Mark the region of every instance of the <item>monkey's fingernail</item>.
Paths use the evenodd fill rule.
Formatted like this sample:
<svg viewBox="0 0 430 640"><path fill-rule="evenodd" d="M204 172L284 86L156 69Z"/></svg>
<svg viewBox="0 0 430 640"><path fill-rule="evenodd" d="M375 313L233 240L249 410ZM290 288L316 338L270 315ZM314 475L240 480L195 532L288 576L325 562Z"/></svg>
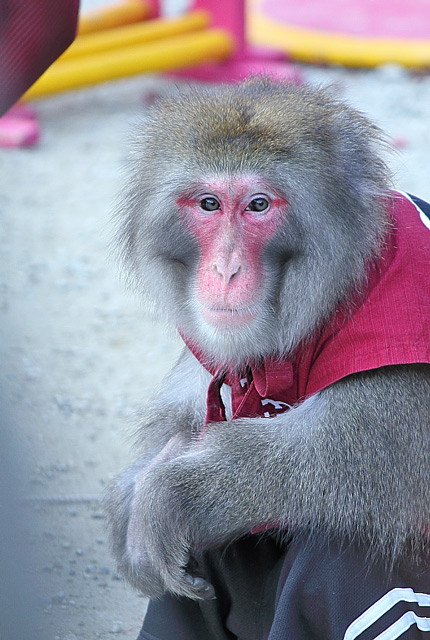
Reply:
<svg viewBox="0 0 430 640"><path fill-rule="evenodd" d="M193 587L200 592L202 598L207 599L211 599L215 598L215 592L213 586L205 580L201 578L196 578Z"/></svg>
<svg viewBox="0 0 430 640"><path fill-rule="evenodd" d="M211 600L216 599L216 596L215 591L212 585L208 583L206 585L201 592L202 594L203 599L207 600Z"/></svg>
<svg viewBox="0 0 430 640"><path fill-rule="evenodd" d="M201 578L192 576L192 575L188 573L184 573L184 577L185 581L194 587L201 588L201 585L205 583L205 581Z"/></svg>
<svg viewBox="0 0 430 640"><path fill-rule="evenodd" d="M187 573L184 576L185 581L192 586L195 591L199 592L201 598L206 600L215 598L215 592L213 586L201 577L195 577Z"/></svg>

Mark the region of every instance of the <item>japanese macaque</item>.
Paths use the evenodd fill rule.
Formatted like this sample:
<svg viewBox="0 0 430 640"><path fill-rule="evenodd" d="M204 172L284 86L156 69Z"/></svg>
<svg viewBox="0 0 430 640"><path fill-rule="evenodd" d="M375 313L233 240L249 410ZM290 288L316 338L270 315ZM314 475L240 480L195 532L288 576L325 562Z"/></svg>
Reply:
<svg viewBox="0 0 430 640"><path fill-rule="evenodd" d="M328 91L253 78L237 86L183 89L156 102L136 139L137 153L118 217L118 245L132 284L178 329L187 347L143 416L139 427L137 461L111 485L106 501L113 552L123 576L143 593L153 598L168 592L197 600L216 596L213 585L192 568L201 551L223 546L253 531L270 530L276 535L312 537L315 533L343 541L359 540L369 548L369 556L383 558L388 570L400 557L418 561L427 550L430 515L430 357L428 342L429 297L407 282L397 297L392 291L404 275L396 266L409 222L400 222L408 215L430 237L411 198L389 191L389 174L379 152L384 136L362 115L333 97ZM430 272L428 259L418 270L423 292Z"/></svg>

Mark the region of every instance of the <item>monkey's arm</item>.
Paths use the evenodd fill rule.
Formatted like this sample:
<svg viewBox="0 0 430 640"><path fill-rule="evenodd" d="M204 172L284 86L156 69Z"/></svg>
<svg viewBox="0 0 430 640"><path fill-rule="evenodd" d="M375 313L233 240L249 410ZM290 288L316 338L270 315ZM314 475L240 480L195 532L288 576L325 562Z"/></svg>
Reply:
<svg viewBox="0 0 430 640"><path fill-rule="evenodd" d="M315 530L342 537L359 535L366 539L370 549L393 560L412 542L419 543L429 514L430 488L430 449L429 426L430 378L428 365L390 367L351 376L333 385L283 415L270 419L244 419L212 424L201 440L194 443L184 454L149 471L140 487L140 496L135 503L141 535L153 564L157 569L166 590L193 598L204 598L212 595L211 587L193 579L184 570L190 555L247 533L255 526L268 522L284 522L292 532ZM141 585L149 596L152 591Z"/></svg>
<svg viewBox="0 0 430 640"><path fill-rule="evenodd" d="M137 436L139 449L143 452L135 463L111 483L106 492L104 501L113 553L117 561L121 573L133 584L140 589L143 583L151 594L164 592L164 587L157 570L150 561L140 527L140 501L145 498L144 484L149 472L161 464L173 460L187 451L193 438L200 432L204 423L206 407L205 402L205 393L211 377L185 348L177 364L163 381L162 388L139 419L141 423ZM190 378L195 382L191 385Z"/></svg>

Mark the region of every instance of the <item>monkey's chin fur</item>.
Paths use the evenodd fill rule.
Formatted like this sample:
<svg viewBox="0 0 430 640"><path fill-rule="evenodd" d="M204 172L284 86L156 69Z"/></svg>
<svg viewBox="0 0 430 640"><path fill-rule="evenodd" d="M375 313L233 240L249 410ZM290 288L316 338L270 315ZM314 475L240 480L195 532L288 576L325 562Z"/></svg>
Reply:
<svg viewBox="0 0 430 640"><path fill-rule="evenodd" d="M204 321L215 328L220 328L220 329L248 325L257 315L257 311L250 308L212 308L201 306L200 312Z"/></svg>
<svg viewBox="0 0 430 640"><path fill-rule="evenodd" d="M265 357L281 355L283 349L274 337L274 318L268 318L256 309L244 313L235 315L233 319L231 310L215 311L210 321L204 317L203 313L195 309L194 319L189 322L180 326L180 332L188 345L193 345L202 355L206 364L217 368L221 366L239 368L253 362L261 362Z"/></svg>

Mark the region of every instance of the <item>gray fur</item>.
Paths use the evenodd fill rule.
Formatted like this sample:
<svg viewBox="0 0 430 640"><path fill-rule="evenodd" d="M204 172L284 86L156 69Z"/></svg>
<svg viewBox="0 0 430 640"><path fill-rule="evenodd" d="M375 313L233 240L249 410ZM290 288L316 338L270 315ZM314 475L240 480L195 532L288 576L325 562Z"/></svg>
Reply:
<svg viewBox="0 0 430 640"><path fill-rule="evenodd" d="M117 246L129 279L163 316L204 345L208 356L216 363L229 359L238 364L272 355L286 355L344 300L351 288L357 289L363 282L368 262L378 254L388 223L379 197L387 191L387 171L376 150L381 133L362 116L321 90L271 83L266 79L249 81L235 87L187 89L183 93L156 103L149 116L139 137L128 188L119 205ZM249 331L213 331L201 325L196 318L192 275L198 253L196 242L186 230L177 214L175 200L198 181L221 175L230 176L255 171L272 184L289 202L288 214L282 233L268 248L265 266L268 274L260 311Z"/></svg>
<svg viewBox="0 0 430 640"><path fill-rule="evenodd" d="M387 190L387 172L376 151L380 134L365 118L320 90L299 88L257 79L232 88L188 90L155 106L141 135L130 187L121 204L118 245L135 286L203 349L212 363L241 365L273 355L286 356L341 304L352 304L351 291L363 285L368 266L378 255L388 226L379 198ZM186 573L188 558L205 549L230 542L263 522L285 522L297 536L320 532L346 540L359 538L368 545L369 553L384 557L390 566L407 553L417 560L425 547L424 527L429 523L430 467L430 378L428 365L391 367L349 376L276 418L241 419L214 424L198 439L205 415L205 398L210 376L187 350L141 421L138 461L113 484L108 494L107 507L114 553L126 578L148 596L160 596L165 590L194 598L213 597L212 586ZM174 201L197 180L219 175L232 176L255 171L286 197L290 205L282 231L269 243L264 258L265 283L258 318L245 330L208 330L196 317L193 282L199 252L195 242L180 222Z"/></svg>

